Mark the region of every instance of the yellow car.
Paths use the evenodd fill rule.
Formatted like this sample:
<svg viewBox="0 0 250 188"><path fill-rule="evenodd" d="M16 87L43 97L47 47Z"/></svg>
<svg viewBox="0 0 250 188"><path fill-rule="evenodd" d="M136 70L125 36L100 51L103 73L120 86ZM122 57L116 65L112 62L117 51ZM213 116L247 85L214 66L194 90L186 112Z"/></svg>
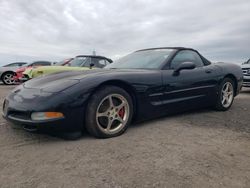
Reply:
<svg viewBox="0 0 250 188"><path fill-rule="evenodd" d="M103 56L85 55L79 55L81 56L77 56L65 66L45 66L28 69L23 73L23 79L22 77L21 81L26 81L33 78L59 72L70 71L88 70L94 68L102 68L111 63L112 63L112 60Z"/></svg>

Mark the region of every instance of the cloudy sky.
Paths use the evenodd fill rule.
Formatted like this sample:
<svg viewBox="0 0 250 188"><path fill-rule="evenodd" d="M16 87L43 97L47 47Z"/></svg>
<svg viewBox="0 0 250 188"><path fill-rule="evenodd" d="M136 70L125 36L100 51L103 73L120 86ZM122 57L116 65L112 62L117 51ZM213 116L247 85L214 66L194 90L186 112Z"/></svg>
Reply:
<svg viewBox="0 0 250 188"><path fill-rule="evenodd" d="M172 46L182 46L196 48L207 58L214 61L241 62L250 57L250 0L194 0L190 1L184 0L89 0L0 0L0 64L15 61L26 61L42 59L55 60L74 56L80 54L89 54L95 49L98 54L107 56L115 59L126 54L139 49L151 47Z"/></svg>

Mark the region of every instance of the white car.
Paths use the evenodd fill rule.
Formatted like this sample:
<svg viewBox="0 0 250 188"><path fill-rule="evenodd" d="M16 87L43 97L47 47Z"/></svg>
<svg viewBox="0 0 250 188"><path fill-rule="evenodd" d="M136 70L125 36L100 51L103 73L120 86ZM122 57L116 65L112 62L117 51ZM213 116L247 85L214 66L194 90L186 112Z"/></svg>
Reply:
<svg viewBox="0 0 250 188"><path fill-rule="evenodd" d="M241 67L242 67L243 75L244 76L243 81L243 87L250 87L250 58L247 62L243 63Z"/></svg>
<svg viewBox="0 0 250 188"><path fill-rule="evenodd" d="M1 67L0 68L0 81L1 81L6 85L10 85L14 83L13 77L15 73L16 70L21 67L27 64L26 62L16 62L14 63L8 64Z"/></svg>

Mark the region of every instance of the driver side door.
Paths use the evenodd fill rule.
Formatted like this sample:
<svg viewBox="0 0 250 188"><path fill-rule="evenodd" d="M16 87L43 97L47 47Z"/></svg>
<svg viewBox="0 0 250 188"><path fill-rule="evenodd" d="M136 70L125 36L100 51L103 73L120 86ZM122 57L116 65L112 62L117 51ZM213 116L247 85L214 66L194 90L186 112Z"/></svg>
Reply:
<svg viewBox="0 0 250 188"><path fill-rule="evenodd" d="M164 90L162 102L163 106L172 110L176 108L177 110L192 107L204 106L212 100L215 93L216 84L217 82L215 78L216 73L210 65L205 66L205 65L200 55L196 52L192 50L180 50L174 57L170 63L169 69L162 71L162 76L163 80ZM194 63L196 67L190 70L185 69L181 70L178 74L173 74L175 70L181 63L190 62Z"/></svg>

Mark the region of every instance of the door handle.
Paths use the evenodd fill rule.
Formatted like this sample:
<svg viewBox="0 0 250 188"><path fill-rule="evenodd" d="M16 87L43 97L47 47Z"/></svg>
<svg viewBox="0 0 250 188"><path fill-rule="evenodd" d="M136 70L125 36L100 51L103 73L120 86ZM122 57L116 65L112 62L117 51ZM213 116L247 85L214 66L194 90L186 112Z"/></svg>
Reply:
<svg viewBox="0 0 250 188"><path fill-rule="evenodd" d="M210 69L205 70L206 73L211 73L213 71Z"/></svg>

